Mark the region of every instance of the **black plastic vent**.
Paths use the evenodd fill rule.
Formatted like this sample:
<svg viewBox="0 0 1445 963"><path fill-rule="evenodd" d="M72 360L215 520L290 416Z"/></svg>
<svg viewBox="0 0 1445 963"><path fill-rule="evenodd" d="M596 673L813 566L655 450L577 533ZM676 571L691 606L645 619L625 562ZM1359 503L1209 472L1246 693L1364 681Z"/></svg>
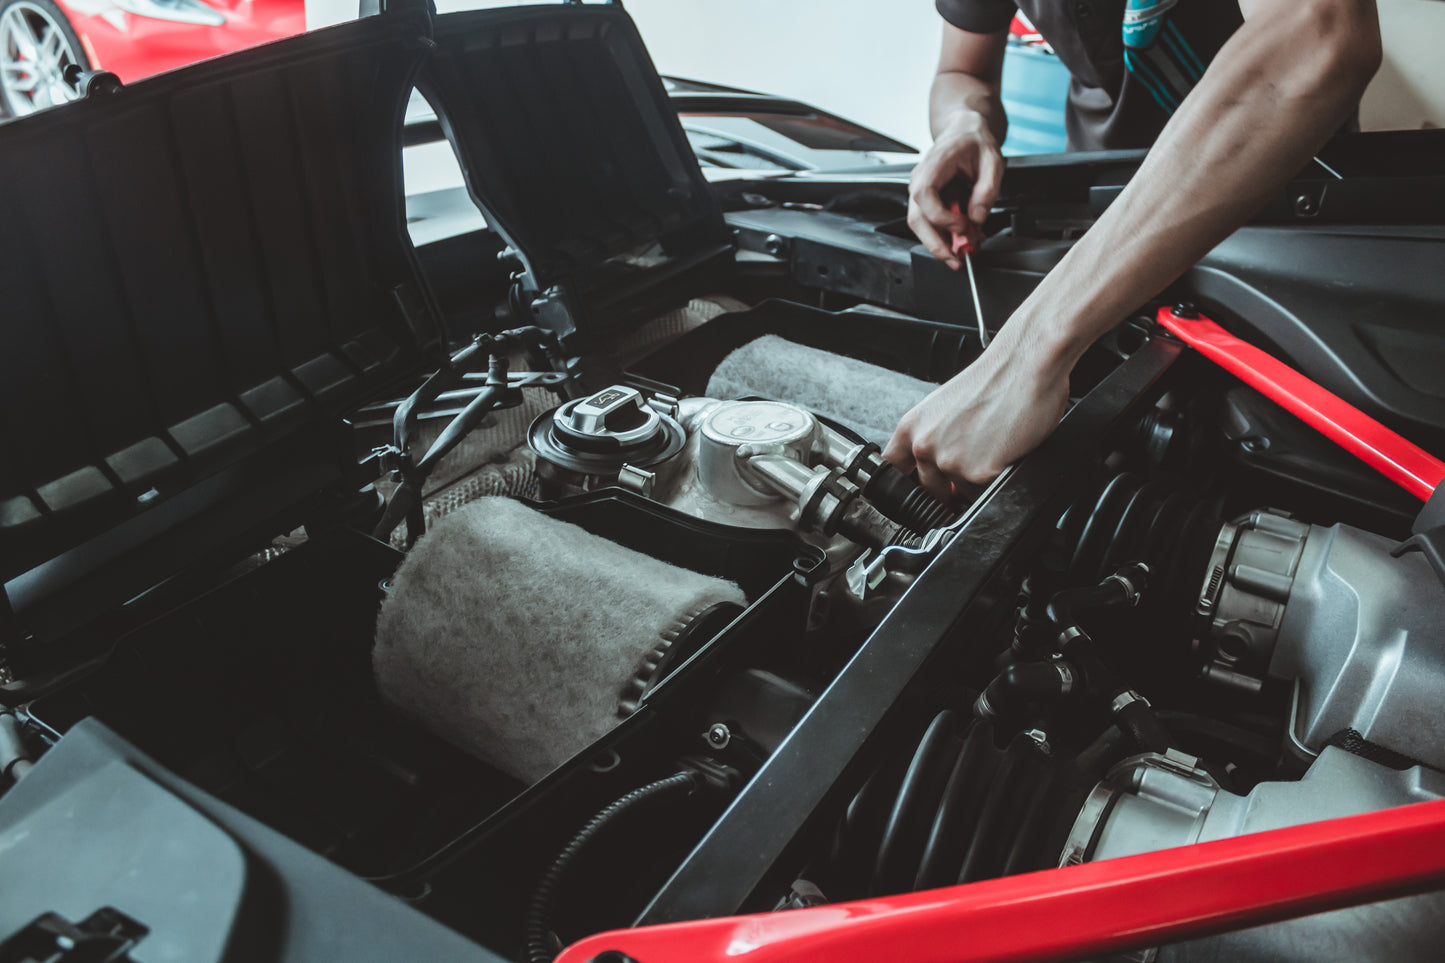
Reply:
<svg viewBox="0 0 1445 963"><path fill-rule="evenodd" d="M8 442L0 466L0 578L10 578L246 458L261 457L276 440L326 419L414 367L438 335L405 229L400 164L401 120L413 77L427 51L425 12L364 19L178 71L0 127L0 294L4 344L0 352L0 430ZM277 476L290 469L283 463L267 466Z"/></svg>
<svg viewBox="0 0 1445 963"><path fill-rule="evenodd" d="M730 246L728 230L633 22L619 5L569 4L447 14L436 19L436 51L420 81L458 155L472 195L490 223L520 253L536 292L560 291L576 329L614 325L619 319L608 312L627 292L683 270ZM574 329L563 322L558 333L568 336Z"/></svg>

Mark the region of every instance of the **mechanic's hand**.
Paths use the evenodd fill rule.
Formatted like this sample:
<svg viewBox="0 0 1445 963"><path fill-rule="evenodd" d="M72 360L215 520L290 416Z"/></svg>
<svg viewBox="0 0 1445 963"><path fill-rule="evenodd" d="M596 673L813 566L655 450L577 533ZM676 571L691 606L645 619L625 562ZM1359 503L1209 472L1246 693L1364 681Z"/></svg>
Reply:
<svg viewBox="0 0 1445 963"><path fill-rule="evenodd" d="M1068 369L1058 370L1026 348L1015 347L1013 342L996 341L974 363L934 391L902 417L883 455L905 475L916 467L921 485L942 500L967 493L971 486L985 485L1050 435L1066 411L1069 384Z"/></svg>
<svg viewBox="0 0 1445 963"><path fill-rule="evenodd" d="M1000 189L1004 164L998 143L982 117L974 113L964 113L942 132L915 167L910 180L908 223L912 231L932 254L956 271L962 264L953 252L952 234L964 236L976 245L981 236L981 228ZM958 200L961 211L950 208L950 200L944 193L962 187Z"/></svg>

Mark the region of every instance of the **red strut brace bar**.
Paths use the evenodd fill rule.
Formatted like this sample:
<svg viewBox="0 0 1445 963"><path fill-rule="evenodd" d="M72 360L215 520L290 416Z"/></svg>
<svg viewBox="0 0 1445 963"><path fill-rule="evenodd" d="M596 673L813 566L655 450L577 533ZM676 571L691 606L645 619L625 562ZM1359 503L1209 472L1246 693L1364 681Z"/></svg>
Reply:
<svg viewBox="0 0 1445 963"><path fill-rule="evenodd" d="M1445 799L1155 852L928 891L795 910L619 930L588 937L566 949L556 963L619 963L626 958L644 963L981 963L985 961L1065 961L1153 946L1439 887L1445 883Z"/></svg>
<svg viewBox="0 0 1445 963"><path fill-rule="evenodd" d="M1260 349L1229 334L1216 323L1202 316L1181 316L1171 307L1160 308L1157 322L1214 363L1256 389L1420 499L1428 500L1445 475L1445 463Z"/></svg>

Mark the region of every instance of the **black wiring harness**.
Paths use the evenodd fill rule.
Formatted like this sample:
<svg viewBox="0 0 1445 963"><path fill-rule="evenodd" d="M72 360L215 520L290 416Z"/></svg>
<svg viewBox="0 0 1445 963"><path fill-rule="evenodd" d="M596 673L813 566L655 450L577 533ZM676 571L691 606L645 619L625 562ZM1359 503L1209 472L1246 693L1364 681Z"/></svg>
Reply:
<svg viewBox="0 0 1445 963"><path fill-rule="evenodd" d="M557 335L545 329L533 326L480 335L454 355L396 408L393 417L393 444L378 450L382 464L398 485L372 535L385 541L404 519L407 524L407 548L411 547L426 530L421 496L425 483L437 464L492 412L520 406L524 387L545 387L568 399L576 392ZM415 458L412 447L420 413L444 393L455 389L485 364L486 378L462 411L456 415L421 458ZM509 371L511 356L525 354L539 369L515 374Z"/></svg>

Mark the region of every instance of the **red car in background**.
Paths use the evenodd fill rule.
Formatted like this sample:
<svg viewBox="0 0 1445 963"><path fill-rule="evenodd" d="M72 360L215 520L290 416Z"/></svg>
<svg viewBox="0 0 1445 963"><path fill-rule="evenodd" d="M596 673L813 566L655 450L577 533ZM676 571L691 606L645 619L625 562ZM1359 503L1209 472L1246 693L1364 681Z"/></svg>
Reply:
<svg viewBox="0 0 1445 963"><path fill-rule="evenodd" d="M305 28L304 0L60 0L0 0L0 115L21 116L77 97L77 89L67 72L104 69L128 82L184 65L302 32Z"/></svg>

